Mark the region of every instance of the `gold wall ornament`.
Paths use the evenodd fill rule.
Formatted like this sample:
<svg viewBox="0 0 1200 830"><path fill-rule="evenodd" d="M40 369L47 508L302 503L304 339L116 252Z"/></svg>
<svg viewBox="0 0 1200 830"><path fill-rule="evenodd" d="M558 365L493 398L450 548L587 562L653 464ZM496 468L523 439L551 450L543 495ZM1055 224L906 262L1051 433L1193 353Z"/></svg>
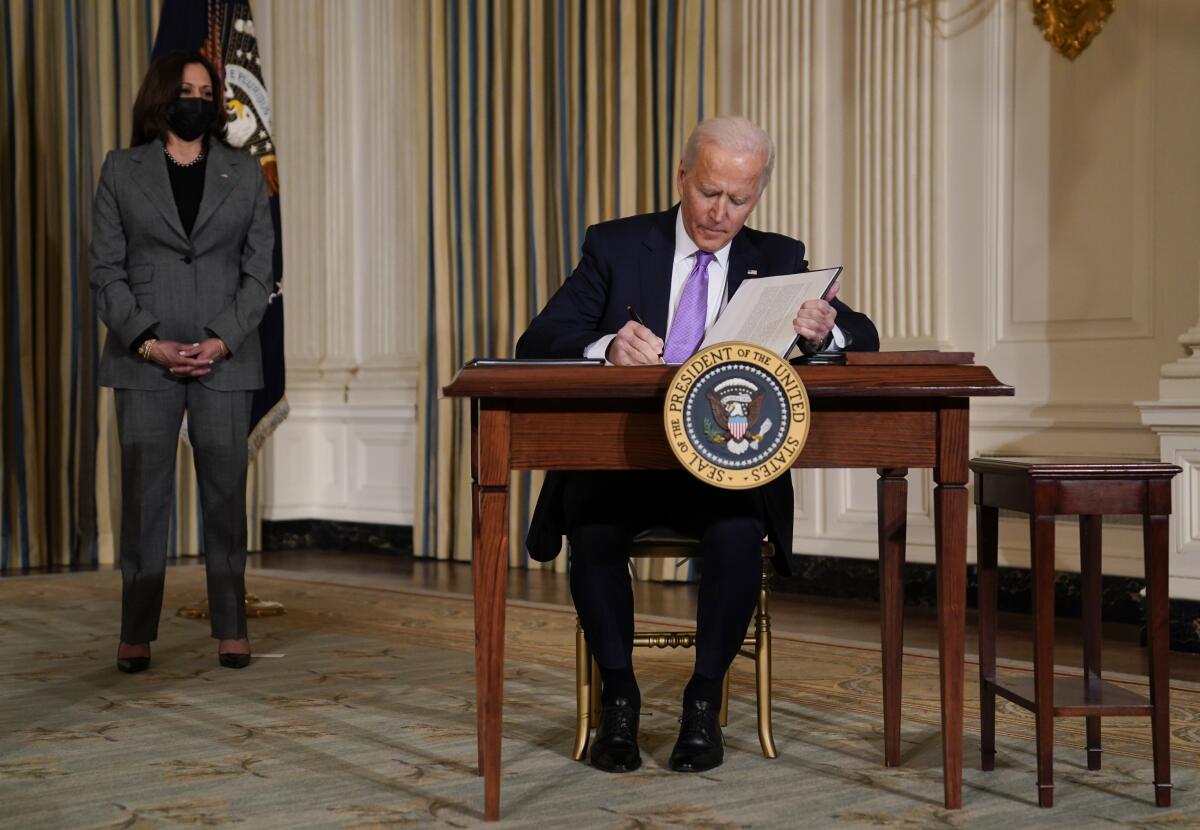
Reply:
<svg viewBox="0 0 1200 830"><path fill-rule="evenodd" d="M1113 13L1115 0L1032 0L1035 24L1042 30L1045 38L1059 52L1072 61L1084 50L1101 31L1108 17Z"/></svg>

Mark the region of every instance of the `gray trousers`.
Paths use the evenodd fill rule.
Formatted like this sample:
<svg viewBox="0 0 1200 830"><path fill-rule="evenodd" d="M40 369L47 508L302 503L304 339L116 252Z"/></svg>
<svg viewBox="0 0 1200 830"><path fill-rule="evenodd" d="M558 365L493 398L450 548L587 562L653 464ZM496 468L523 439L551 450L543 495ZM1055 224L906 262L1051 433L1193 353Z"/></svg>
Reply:
<svg viewBox="0 0 1200 830"><path fill-rule="evenodd" d="M247 441L252 391L214 391L191 379L164 391L115 389L117 420L121 446L122 500L120 563L123 580L121 641L132 644L155 641L161 612L179 431L185 410L188 414L188 431L198 478L212 637L220 639L246 638L245 602Z"/></svg>

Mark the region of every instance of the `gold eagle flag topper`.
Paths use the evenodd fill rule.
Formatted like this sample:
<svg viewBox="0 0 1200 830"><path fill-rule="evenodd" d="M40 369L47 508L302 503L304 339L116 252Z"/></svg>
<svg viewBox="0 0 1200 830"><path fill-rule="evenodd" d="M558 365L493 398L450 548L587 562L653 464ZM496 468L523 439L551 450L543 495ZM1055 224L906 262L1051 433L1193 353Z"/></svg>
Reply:
<svg viewBox="0 0 1200 830"><path fill-rule="evenodd" d="M804 447L810 424L810 404L804 384L794 369L775 353L749 343L723 342L699 351L680 366L669 385L664 405L664 420L667 439L676 457L688 471L704 482L726 489L744 489L763 485L787 472Z"/></svg>

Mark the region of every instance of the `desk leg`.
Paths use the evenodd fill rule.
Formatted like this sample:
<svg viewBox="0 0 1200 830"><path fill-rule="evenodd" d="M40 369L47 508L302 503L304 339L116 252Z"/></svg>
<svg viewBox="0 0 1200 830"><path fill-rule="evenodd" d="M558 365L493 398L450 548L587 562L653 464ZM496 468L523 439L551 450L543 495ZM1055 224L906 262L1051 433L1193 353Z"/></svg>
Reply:
<svg viewBox="0 0 1200 830"><path fill-rule="evenodd" d="M509 510L510 413L488 401L479 401L475 423L473 466L476 500L473 506L473 587L474 591L478 743L485 795L484 816L489 822L499 818L506 594Z"/></svg>
<svg viewBox="0 0 1200 830"><path fill-rule="evenodd" d="M1169 518L1165 510L1161 513L1144 515L1144 547L1147 603L1146 627L1150 661L1149 673L1151 702L1153 707L1151 716L1155 798L1157 807L1169 807L1171 803L1169 679L1169 632L1168 599ZM1170 482L1152 482L1150 486L1161 488L1157 501L1169 510Z"/></svg>
<svg viewBox="0 0 1200 830"><path fill-rule="evenodd" d="M508 489L490 490L481 488L479 508L480 512L480 558L475 568L476 580L474 584L477 666L477 682L481 756L485 787L485 820L496 820L499 816L499 796L501 772L501 744L503 701L504 651L507 568Z"/></svg>
<svg viewBox="0 0 1200 830"><path fill-rule="evenodd" d="M904 571L906 546L907 481L905 468L880 468L877 484L878 518L878 536L880 568L881 637L885 748L885 767L897 766L900 762L900 737L902 682Z"/></svg>
<svg viewBox="0 0 1200 830"><path fill-rule="evenodd" d="M1102 515L1080 515L1079 520L1080 538L1081 592L1083 643L1084 684L1088 694L1099 695L1101 683L1102 595ZM1089 770L1100 770L1102 761L1101 716L1087 716L1086 723L1087 766Z"/></svg>
<svg viewBox="0 0 1200 830"><path fill-rule="evenodd" d="M994 771L995 758L996 668L996 625L998 590L997 562L998 556L998 508L979 503L981 474L976 474L976 499L978 590L978 632L981 739L981 770Z"/></svg>
<svg viewBox="0 0 1200 830"><path fill-rule="evenodd" d="M478 605L476 605L475 628L476 644L475 656L476 672L476 719L477 735L478 775L483 777L485 768L483 711L484 707L480 704L486 697L483 681L485 674L485 658L483 650L479 647L480 639L480 618ZM472 586L479 586L482 582L480 567L482 560L480 530L480 489L478 483L472 483Z"/></svg>
<svg viewBox="0 0 1200 830"><path fill-rule="evenodd" d="M1035 728L1037 752L1037 782L1039 807L1053 807L1054 664L1055 590L1055 516L1034 514L1030 520L1033 597L1035 706Z"/></svg>
<svg viewBox="0 0 1200 830"><path fill-rule="evenodd" d="M934 470L935 490L934 494L939 656L943 748L944 802L947 809L961 809L962 780L966 559L968 448L968 411L966 399L951 399L944 403L938 414L937 465Z"/></svg>

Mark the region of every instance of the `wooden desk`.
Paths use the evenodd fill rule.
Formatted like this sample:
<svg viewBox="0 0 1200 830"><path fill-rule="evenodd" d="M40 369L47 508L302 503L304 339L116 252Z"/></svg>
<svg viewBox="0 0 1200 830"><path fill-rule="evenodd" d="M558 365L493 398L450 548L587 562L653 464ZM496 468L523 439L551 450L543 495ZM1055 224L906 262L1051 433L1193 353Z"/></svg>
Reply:
<svg viewBox="0 0 1200 830"><path fill-rule="evenodd" d="M887 352L873 365L867 355L856 355L855 365L799 367L812 406L811 432L796 467L879 468L880 544L883 582L893 586L882 598L882 622L886 765L899 762L899 739L902 597L897 576L903 568L906 520L907 467L933 468L935 485L936 554L945 805L952 810L961 807L969 397L1014 394L984 366L947 364L935 353L912 353L922 364L896 363ZM643 470L679 467L665 438L662 409L665 392L676 367L572 367L512 366L464 368L444 391L445 396L471 398L473 502L472 518L479 766L485 781L485 819L496 820L499 810L510 470Z"/></svg>

